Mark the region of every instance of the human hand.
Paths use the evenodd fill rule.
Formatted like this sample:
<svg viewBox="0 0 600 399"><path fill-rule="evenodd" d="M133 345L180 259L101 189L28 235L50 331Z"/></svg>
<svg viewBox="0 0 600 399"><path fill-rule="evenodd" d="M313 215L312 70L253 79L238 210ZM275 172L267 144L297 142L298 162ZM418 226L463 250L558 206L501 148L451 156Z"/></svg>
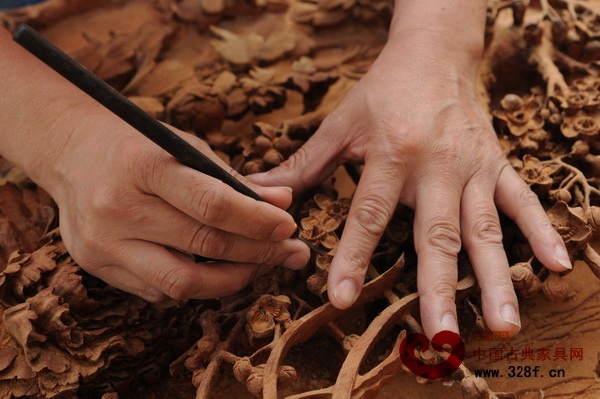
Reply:
<svg viewBox="0 0 600 399"><path fill-rule="evenodd" d="M165 299L212 298L233 293L244 287L258 274L266 272L274 264L298 269L306 264L310 256L308 248L298 240L288 239L297 230L293 218L284 210L291 202L291 189L283 187L275 188L263 187L244 181L270 203L257 201L238 193L224 183L182 165L163 150L96 103L73 107L50 128L69 128L70 138L62 148L52 168L45 173L38 173L38 179L49 191L59 205L61 233L66 246L73 258L87 271L114 286L153 302ZM231 170L197 137L172 129L178 134L227 170ZM181 252L168 247L224 261L212 263L197 263Z"/></svg>
<svg viewBox="0 0 600 399"><path fill-rule="evenodd" d="M325 120L311 139L290 159L269 172L248 177L255 183L266 185L290 185L296 193L325 179L343 162L364 162L364 168L336 254L331 265L327 284L329 299L338 308L350 307L359 295L370 258L398 203L406 204L415 210L414 232L415 246L418 256L418 287L423 327L430 338L443 329L459 333L454 302L457 282L457 255L464 244L481 288L484 317L490 329L516 334L520 328L518 304L511 280L496 206L516 222L529 241L536 256L548 268L559 272L571 267L562 239L554 230L536 196L512 168L502 152L493 129L481 108L474 92L479 52L470 53L453 48L452 38L433 32L407 32L399 39L390 40L369 71Z"/></svg>
<svg viewBox="0 0 600 399"><path fill-rule="evenodd" d="M169 297L177 299L217 297L235 292L275 264L298 269L306 264L310 256L308 248L301 241L289 239L297 227L292 218L285 210L292 200L289 188L270 188L251 184L240 176L235 175L270 203L258 202L234 191L223 183L184 166L15 43L7 31L0 27L0 78L0 104L4 111L0 117L0 152L52 195L60 208L60 223L63 240L72 257L86 270L110 284L155 303ZM231 170L199 138L177 131L186 140L227 170ZM197 264L180 250L223 261Z"/></svg>

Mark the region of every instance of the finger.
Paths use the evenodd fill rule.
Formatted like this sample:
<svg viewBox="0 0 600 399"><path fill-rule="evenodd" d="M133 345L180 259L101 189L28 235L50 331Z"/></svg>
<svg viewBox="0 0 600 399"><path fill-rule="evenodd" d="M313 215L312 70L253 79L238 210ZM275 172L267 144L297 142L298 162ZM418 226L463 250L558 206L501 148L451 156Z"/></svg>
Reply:
<svg viewBox="0 0 600 399"><path fill-rule="evenodd" d="M405 169L398 163L392 164L388 161L380 162L381 157L371 162L367 161L353 200L343 233L335 256L332 262L328 278L328 293L331 303L338 308L347 308L354 303L362 288L366 271L373 252L390 220L396 207L404 180Z"/></svg>
<svg viewBox="0 0 600 399"><path fill-rule="evenodd" d="M122 267L114 265L107 265L90 270L86 269L89 273L104 281L111 286L139 297L151 303L160 303L168 298L165 294L146 283L135 275Z"/></svg>
<svg viewBox="0 0 600 399"><path fill-rule="evenodd" d="M335 122L331 117L325 119L318 130L301 148L288 159L277 167L266 172L247 176L250 181L263 186L291 186L294 192L302 192L314 186L329 177L343 161L339 155L346 144L339 142L339 136L335 132L345 130L344 124Z"/></svg>
<svg viewBox="0 0 600 399"><path fill-rule="evenodd" d="M550 269L558 272L573 268L563 241L552 225L537 196L520 177L509 164L500 172L495 194L495 202L502 211L516 223L527 239L540 262Z"/></svg>
<svg viewBox="0 0 600 399"><path fill-rule="evenodd" d="M218 180L193 170L184 166L173 159L167 159L155 175L151 188L155 194L199 222L224 231L258 240L283 240L290 237L295 232L297 227L292 217L285 211L266 202L257 201L240 193Z"/></svg>
<svg viewBox="0 0 600 399"><path fill-rule="evenodd" d="M307 246L299 240L267 241L258 241L216 229L198 222L175 208L166 205L158 198L150 196L148 201L139 209L138 223L134 226L127 224L129 231L123 233L129 236L175 248L214 259L257 264L279 265L294 269L298 269L304 267L310 259L310 252Z"/></svg>
<svg viewBox="0 0 600 399"><path fill-rule="evenodd" d="M518 308L518 301L513 286L510 275L508 262L502 242L502 232L496 208L493 199L493 186L471 180L466 186L463 193L462 202L461 223L463 242L476 275L482 296L483 312L487 326L493 331L500 332L508 332L509 336L515 336L519 331L521 326Z"/></svg>
<svg viewBox="0 0 600 399"><path fill-rule="evenodd" d="M232 294L247 286L257 275L259 271L259 265L241 263L219 262L208 264L196 263L190 258L175 254L166 248L159 245L139 240L132 240L123 244L119 254L121 265L145 283L169 297L178 300L215 298Z"/></svg>
<svg viewBox="0 0 600 399"><path fill-rule="evenodd" d="M450 331L459 334L456 315L455 296L457 281L457 255L461 248L459 223L461 193L459 188L450 186L450 179L427 183L417 189L415 207L414 235L415 241L415 247L418 257L417 284L420 297L420 308L423 327L426 335L431 339L437 333L441 331Z"/></svg>

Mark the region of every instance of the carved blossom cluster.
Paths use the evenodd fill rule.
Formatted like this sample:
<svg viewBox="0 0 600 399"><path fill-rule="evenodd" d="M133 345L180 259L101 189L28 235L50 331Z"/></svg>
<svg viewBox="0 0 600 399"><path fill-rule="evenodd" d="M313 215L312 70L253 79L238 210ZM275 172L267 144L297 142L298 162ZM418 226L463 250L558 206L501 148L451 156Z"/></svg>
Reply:
<svg viewBox="0 0 600 399"><path fill-rule="evenodd" d="M273 336L277 327L284 329L288 326L291 321L291 316L288 309L291 303L290 299L283 295L275 296L267 294L260 296L248 310L246 314L246 330L251 342L257 339L268 338Z"/></svg>
<svg viewBox="0 0 600 399"><path fill-rule="evenodd" d="M3 323L0 328L3 344L0 353L0 397L32 397L41 398L79 394L84 396L92 392L121 390L134 381L154 375L195 339L193 325L200 309L174 302L156 306L111 287L84 273L74 262L67 252L57 232L52 232L43 238L40 248L32 253L14 252L4 270L0 275L0 303L3 309ZM170 325L178 325L177 331L171 330ZM104 381L102 388L95 381Z"/></svg>

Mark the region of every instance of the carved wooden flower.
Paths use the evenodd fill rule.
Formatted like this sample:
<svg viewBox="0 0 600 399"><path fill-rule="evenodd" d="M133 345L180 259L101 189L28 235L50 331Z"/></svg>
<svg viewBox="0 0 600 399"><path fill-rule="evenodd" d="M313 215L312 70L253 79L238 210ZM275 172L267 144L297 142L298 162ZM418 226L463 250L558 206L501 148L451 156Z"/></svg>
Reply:
<svg viewBox="0 0 600 399"><path fill-rule="evenodd" d="M287 30L276 30L266 37L253 33L239 35L226 29L211 26L209 30L221 39L213 41L212 44L216 51L227 61L235 65L252 65L259 61L265 61L270 62L276 60L292 50L296 47L296 35L293 31Z"/></svg>
<svg viewBox="0 0 600 399"><path fill-rule="evenodd" d="M560 89L555 92L552 98L557 101L561 108L570 112L583 109L584 108L589 109L597 107L600 103L600 93L599 88L600 80L594 76L590 76L582 78L575 79L571 85L569 93L564 93Z"/></svg>
<svg viewBox="0 0 600 399"><path fill-rule="evenodd" d="M515 94L508 94L500 101L500 109L493 110L493 115L504 122L513 136L521 136L530 130L535 130L543 127L544 121L540 113L542 105L536 95L531 95L525 99Z"/></svg>
<svg viewBox="0 0 600 399"><path fill-rule="evenodd" d="M552 176L559 170L559 166L552 163L544 163L535 157L528 154L523 157L523 167L519 170L519 174L526 183L531 186L536 186L544 190L549 190L553 183Z"/></svg>
<svg viewBox="0 0 600 399"><path fill-rule="evenodd" d="M349 212L350 207L351 203L351 199L347 198L342 198L336 201L325 195L321 194L314 195L314 199L319 208L324 211L329 215L333 217L340 217L345 220Z"/></svg>
<svg viewBox="0 0 600 399"><path fill-rule="evenodd" d="M219 130L226 117L226 106L216 94L212 92L208 86L201 84L188 86L178 91L168 103L166 107L168 122L177 126L181 129L201 133L213 132Z"/></svg>
<svg viewBox="0 0 600 399"><path fill-rule="evenodd" d="M339 243L339 239L337 235L334 231L327 231L327 226L323 227L316 224L317 219L309 217L301 220L301 227L300 236L315 245L319 245L319 244L328 249L335 249ZM328 218L327 221L334 225L336 224L339 226L338 220L333 218Z"/></svg>
<svg viewBox="0 0 600 399"><path fill-rule="evenodd" d="M278 165L284 160L294 153L303 143L298 140L292 140L287 134L285 125L277 129L268 123L262 122L257 122L253 125L253 129L257 136L252 140L248 140L242 144L243 148L242 155L249 159L244 166L244 173L253 173L260 172Z"/></svg>
<svg viewBox="0 0 600 399"><path fill-rule="evenodd" d="M246 314L246 330L251 341L258 338L264 338L272 336L275 330L277 324L281 325L285 328L291 321L291 316L288 310L291 303L290 299L286 296L282 295L276 296L265 294L260 296L248 310Z"/></svg>
<svg viewBox="0 0 600 399"><path fill-rule="evenodd" d="M312 215L301 220L301 227L300 236L315 245L319 245L319 244L328 249L332 249L336 248L340 240L334 230L341 225L341 217L327 217L321 218Z"/></svg>
<svg viewBox="0 0 600 399"><path fill-rule="evenodd" d="M565 113L563 121L561 125L561 131L564 136L568 138L574 138L578 137L584 139L588 138L589 139L596 140L600 134L600 112L589 112L579 111L571 114L567 112Z"/></svg>
<svg viewBox="0 0 600 399"><path fill-rule="evenodd" d="M324 256L317 256L315 263L316 272L307 279L307 286L310 291L314 294L322 298L324 293L327 289L327 282L329 270L331 263L333 259L333 254L328 254Z"/></svg>
<svg viewBox="0 0 600 399"><path fill-rule="evenodd" d="M570 291L569 284L563 277L556 273L550 271L550 274L546 280L542 284L542 292L545 298L550 301L555 303L562 302L567 299Z"/></svg>
<svg viewBox="0 0 600 399"><path fill-rule="evenodd" d="M542 284L537 275L535 275L531 266L528 262L520 262L510 267L511 279L515 288L523 298L530 298L536 295L542 288Z"/></svg>
<svg viewBox="0 0 600 399"><path fill-rule="evenodd" d="M279 82L274 81L274 71L256 67L249 72L249 77L244 77L240 79L242 88L248 99L248 104L251 110L256 114L264 114L283 107L286 101L286 89L279 84Z"/></svg>
<svg viewBox="0 0 600 399"><path fill-rule="evenodd" d="M547 213L550 220L555 229L561 236L566 245L572 259L577 252L584 248L591 238L592 232L591 228L587 225L586 221L579 217L570 209L566 203L562 201L558 201Z"/></svg>
<svg viewBox="0 0 600 399"><path fill-rule="evenodd" d="M318 96L326 92L329 87L338 80L339 74L334 71L319 71L312 61L309 57L303 56L292 64L292 73L287 82L288 85L300 91L309 97Z"/></svg>

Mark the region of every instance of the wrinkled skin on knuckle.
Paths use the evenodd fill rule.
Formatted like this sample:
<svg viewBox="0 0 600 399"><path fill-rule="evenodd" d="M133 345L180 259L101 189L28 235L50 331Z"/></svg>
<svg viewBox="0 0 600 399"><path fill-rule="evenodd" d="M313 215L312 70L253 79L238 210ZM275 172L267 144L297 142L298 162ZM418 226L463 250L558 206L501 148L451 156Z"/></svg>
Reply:
<svg viewBox="0 0 600 399"><path fill-rule="evenodd" d="M454 305L456 289L456 284L450 281L444 280L437 280L430 284L430 286L426 292L422 294L422 300L425 301L432 302L440 304L441 303L451 304Z"/></svg>
<svg viewBox="0 0 600 399"><path fill-rule="evenodd" d="M391 217L393 211L385 202L386 200L375 194L372 194L365 200L362 203L358 204L354 213L354 217L358 225L366 232L368 237L379 237L385 229Z"/></svg>
<svg viewBox="0 0 600 399"><path fill-rule="evenodd" d="M203 223L211 225L221 220L225 212L227 211L225 199L221 194L218 187L200 187L198 186L193 190L194 194L189 198L191 209L197 208L199 220Z"/></svg>
<svg viewBox="0 0 600 399"><path fill-rule="evenodd" d="M427 162L429 162L436 167L443 166L436 171L448 171L447 167L451 166L453 170L462 170L457 168L453 165L461 165L465 160L464 155L459 147L458 147L453 143L443 140L439 142L431 143L427 151Z"/></svg>
<svg viewBox="0 0 600 399"><path fill-rule="evenodd" d="M113 220L114 216L110 218L102 218L95 215L86 214L85 216L77 220L75 227L76 234L62 235L67 239L69 251L76 261L84 266L87 266L100 263L103 259L112 258L120 254L120 245L117 237L114 231L115 227L111 228L107 228L107 220Z"/></svg>
<svg viewBox="0 0 600 399"><path fill-rule="evenodd" d="M217 230L209 226L204 225L199 228L192 238L190 247L198 252L198 254L206 257L210 257L218 259L224 259L231 249L230 243L221 237Z"/></svg>
<svg viewBox="0 0 600 399"><path fill-rule="evenodd" d="M460 250L461 246L460 229L453 223L444 219L437 219L431 223L424 235L424 240L420 243L418 251L422 251L425 250L438 253L455 258Z"/></svg>
<svg viewBox="0 0 600 399"><path fill-rule="evenodd" d="M123 203L127 204L129 201L122 191L115 187L107 185L101 183L93 188L83 206L83 211L87 217L93 220L112 220L119 219L119 216L124 213L123 208Z"/></svg>
<svg viewBox="0 0 600 399"><path fill-rule="evenodd" d="M529 213L531 208L535 208L541 206L538 196L527 186L522 186L519 190L517 195L518 201L521 205L518 212L516 216L517 219L529 217ZM548 217L543 217L536 221L537 228L536 231L542 234L555 231ZM531 237L527 237L528 239Z"/></svg>
<svg viewBox="0 0 600 399"><path fill-rule="evenodd" d="M274 265L282 263L289 254L277 254L276 244L268 243L267 245L261 246L256 246L257 250L253 255L253 263L264 265Z"/></svg>
<svg viewBox="0 0 600 399"><path fill-rule="evenodd" d="M471 246L482 243L491 244L497 244L501 245L502 243L503 234L496 215L490 212L486 212L479 215L475 221L470 236L470 240L464 244Z"/></svg>
<svg viewBox="0 0 600 399"><path fill-rule="evenodd" d="M527 186L522 186L519 190L517 195L520 203L522 204L522 208L526 208L533 207L537 206L539 203L539 199L537 195Z"/></svg>
<svg viewBox="0 0 600 399"><path fill-rule="evenodd" d="M160 290L166 294L169 297L176 300L183 300L199 297L199 293L193 291L196 285L193 281L198 279L198 275L193 275L186 269L176 267L167 271L160 277L159 284Z"/></svg>
<svg viewBox="0 0 600 399"><path fill-rule="evenodd" d="M149 287L145 288L139 292L134 294L140 297L146 301L147 302L154 304L158 304L164 301L169 298L165 295L160 293L153 289Z"/></svg>
<svg viewBox="0 0 600 399"><path fill-rule="evenodd" d="M366 254L352 252L348 254L344 254L343 265L344 263L345 270L343 270L343 274L342 279L346 278L353 279L359 287L363 285L367 267L368 267L370 260L370 256L364 255Z"/></svg>
<svg viewBox="0 0 600 399"><path fill-rule="evenodd" d="M487 300L493 301L497 298L499 293L503 293L507 292L511 294L516 304L517 299L513 284L509 276L498 273L494 273L493 276L492 282L488 285L481 286L482 299Z"/></svg>

